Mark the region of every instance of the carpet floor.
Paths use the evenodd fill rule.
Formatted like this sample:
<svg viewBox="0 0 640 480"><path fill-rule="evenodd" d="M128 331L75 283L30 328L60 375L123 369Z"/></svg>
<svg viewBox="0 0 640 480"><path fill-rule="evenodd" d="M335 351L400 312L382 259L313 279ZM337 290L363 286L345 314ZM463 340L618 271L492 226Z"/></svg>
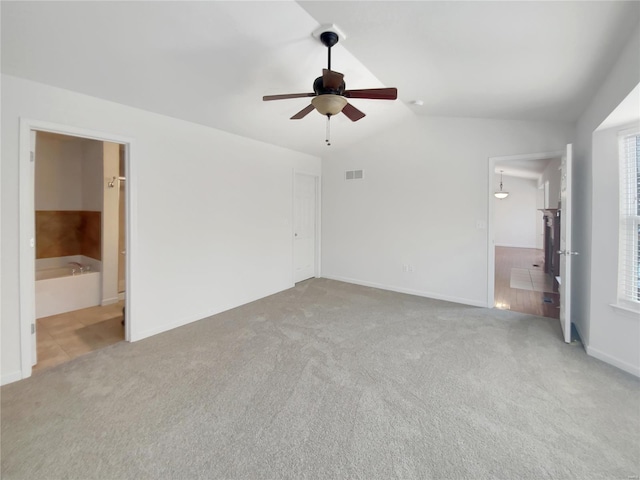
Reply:
<svg viewBox="0 0 640 480"><path fill-rule="evenodd" d="M587 356L580 344L564 345L557 320L492 309L477 308L322 279L311 279L279 294L135 343L119 343L1 388L1 479L541 479L631 479L640 475L640 379Z"/></svg>

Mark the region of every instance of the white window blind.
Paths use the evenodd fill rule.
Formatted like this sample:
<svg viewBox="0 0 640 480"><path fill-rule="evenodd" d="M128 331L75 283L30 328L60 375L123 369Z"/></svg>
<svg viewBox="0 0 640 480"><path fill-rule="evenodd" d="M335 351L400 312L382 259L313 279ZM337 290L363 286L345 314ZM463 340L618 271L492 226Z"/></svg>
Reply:
<svg viewBox="0 0 640 480"><path fill-rule="evenodd" d="M640 174L640 131L631 132L627 131L621 134L620 139L620 219L619 242L619 268L618 291L619 301L626 303L630 302L636 306L640 306Z"/></svg>

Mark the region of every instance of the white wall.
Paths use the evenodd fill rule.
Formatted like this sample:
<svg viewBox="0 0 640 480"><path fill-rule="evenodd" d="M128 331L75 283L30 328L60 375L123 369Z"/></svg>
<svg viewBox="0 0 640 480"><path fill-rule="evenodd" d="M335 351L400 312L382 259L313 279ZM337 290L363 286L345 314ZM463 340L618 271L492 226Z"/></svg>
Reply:
<svg viewBox="0 0 640 480"><path fill-rule="evenodd" d="M487 243L488 201L493 198L488 181L489 157L559 150L572 139L573 126L568 124L457 118L412 117L406 122L353 148L328 153L323 159L322 243L323 247L322 268L323 276L400 291L487 307L488 289L488 247ZM344 181L344 170L363 169L365 178L360 181ZM413 265L414 272L403 272L403 265Z"/></svg>
<svg viewBox="0 0 640 480"><path fill-rule="evenodd" d="M546 167L541 176L539 181L539 185L542 186L548 181L548 205L544 205L547 208L557 209L559 204L560 198L561 176L560 172L561 158L557 158L550 161L548 166Z"/></svg>
<svg viewBox="0 0 640 480"><path fill-rule="evenodd" d="M640 81L640 26L634 33L578 122L577 127L577 137L574 153L573 203L576 207L573 214L574 242L572 249L581 253L571 261L574 268L572 294L573 319L589 354L615 365L640 377L640 327L638 318L613 309L610 305L616 299L611 297L611 286L616 284L617 275L613 275L611 266L617 263L611 254L617 250L617 226L612 226L608 221L618 217L615 158L603 153L601 143L592 136L596 129L636 86Z"/></svg>
<svg viewBox="0 0 640 480"><path fill-rule="evenodd" d="M81 210L92 211L102 211L103 207L103 142L97 141L82 141L82 192L83 204Z"/></svg>
<svg viewBox="0 0 640 480"><path fill-rule="evenodd" d="M592 273L597 270L597 274L592 279L590 340L587 351L596 356L610 357L623 368L640 376L640 368L638 356L640 352L640 315L615 309L612 305L617 303L618 258L619 194L618 132L631 124L594 132L592 147L593 173L597 180L593 184L593 205L592 218L594 229L592 240ZM609 331L612 327L623 330L627 335L618 337L619 333ZM621 356L626 352L631 354L627 359Z"/></svg>
<svg viewBox="0 0 640 480"><path fill-rule="evenodd" d="M82 147L80 142L72 142L62 141L47 135L37 135L36 145L35 194L35 210L65 210L72 211L83 210L82 167Z"/></svg>
<svg viewBox="0 0 640 480"><path fill-rule="evenodd" d="M537 209L538 186L535 180L503 175L503 190L508 191L510 196L501 200L494 197L491 201L494 201L494 240L496 246L523 248L537 248L537 226L540 215ZM499 190L500 174L495 174L493 190Z"/></svg>
<svg viewBox="0 0 640 480"><path fill-rule="evenodd" d="M19 118L24 118L73 126L132 138L134 143L128 182L136 197L135 249L128 252L132 267L128 293L131 304L132 336L135 340L179 326L288 288L292 286L292 203L293 169L320 173L320 159L201 126L95 98L5 75L2 79L2 151L1 284L2 382L20 379L19 264L19 161Z"/></svg>
<svg viewBox="0 0 640 480"><path fill-rule="evenodd" d="M102 192L101 188L102 170L102 142L81 139L57 138L51 135L38 133L36 144L35 193L35 210L41 210L102 211Z"/></svg>

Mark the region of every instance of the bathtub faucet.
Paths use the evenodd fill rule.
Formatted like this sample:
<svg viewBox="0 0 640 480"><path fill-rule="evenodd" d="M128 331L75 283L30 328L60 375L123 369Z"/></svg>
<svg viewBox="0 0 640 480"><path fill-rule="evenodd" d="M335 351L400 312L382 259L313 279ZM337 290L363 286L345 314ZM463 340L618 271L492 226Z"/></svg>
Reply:
<svg viewBox="0 0 640 480"><path fill-rule="evenodd" d="M81 263L77 262L69 262L68 264L74 267L80 268L79 269L81 274L82 273L83 273L85 268ZM72 273L75 273L75 268L72 268Z"/></svg>

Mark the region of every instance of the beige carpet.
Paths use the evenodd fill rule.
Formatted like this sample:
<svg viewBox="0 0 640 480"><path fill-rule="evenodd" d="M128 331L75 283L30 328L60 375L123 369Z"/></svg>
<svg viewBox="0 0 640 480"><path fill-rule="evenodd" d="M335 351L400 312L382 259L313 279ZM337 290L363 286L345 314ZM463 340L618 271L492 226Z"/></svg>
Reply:
<svg viewBox="0 0 640 480"><path fill-rule="evenodd" d="M640 383L637 378L587 356L581 346L563 344L558 321L506 311L476 308L319 279L245 306L133 344L120 343L1 389L1 447L2 479L434 479L629 479L640 474Z"/></svg>

